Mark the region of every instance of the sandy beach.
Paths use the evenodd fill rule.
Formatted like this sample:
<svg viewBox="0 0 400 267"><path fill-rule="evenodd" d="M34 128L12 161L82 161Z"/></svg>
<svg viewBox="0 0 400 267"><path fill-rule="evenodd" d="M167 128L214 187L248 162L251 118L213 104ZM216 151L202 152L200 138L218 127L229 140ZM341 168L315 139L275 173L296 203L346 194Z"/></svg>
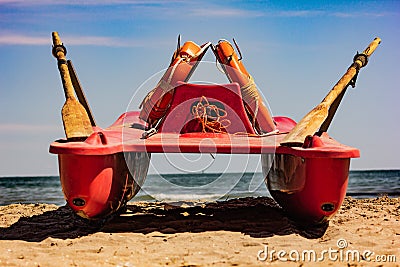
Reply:
<svg viewBox="0 0 400 267"><path fill-rule="evenodd" d="M129 204L126 212L105 222L100 222L89 225L71 212L68 207L43 204L16 204L0 207L0 266L268 266L400 266L400 199L384 197L373 199L355 199L347 197L339 212L328 224L317 227L303 227L298 225L284 215L284 214L271 198L249 198L209 203L156 203L134 202Z"/></svg>

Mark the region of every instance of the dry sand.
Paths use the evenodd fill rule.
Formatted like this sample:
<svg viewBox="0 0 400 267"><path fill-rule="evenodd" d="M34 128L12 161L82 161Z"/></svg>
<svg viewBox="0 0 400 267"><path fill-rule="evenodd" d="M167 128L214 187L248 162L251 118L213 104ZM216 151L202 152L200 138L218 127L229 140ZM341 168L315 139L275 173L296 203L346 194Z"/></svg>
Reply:
<svg viewBox="0 0 400 267"><path fill-rule="evenodd" d="M280 266L400 266L400 199L383 197L376 199L367 199L359 200L347 198L336 216L326 225L318 227L301 227L286 217L271 198L248 198L208 204L178 203L178 206L164 203L129 203L128 209L125 213L106 222L89 225L83 220L79 219L66 207L42 204L23 205L19 204L0 207L0 266L265 266L269 265ZM324 261L314 262L314 250L317 260L324 258ZM277 254L279 250L283 251L279 259ZM369 257L363 261L362 255ZM359 254L361 261L356 261Z"/></svg>

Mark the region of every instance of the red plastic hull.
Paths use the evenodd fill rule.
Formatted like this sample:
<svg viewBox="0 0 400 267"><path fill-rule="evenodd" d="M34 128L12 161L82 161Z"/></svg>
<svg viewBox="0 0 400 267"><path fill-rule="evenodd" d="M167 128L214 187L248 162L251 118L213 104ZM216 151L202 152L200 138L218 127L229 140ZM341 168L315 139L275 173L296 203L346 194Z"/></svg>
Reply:
<svg viewBox="0 0 400 267"><path fill-rule="evenodd" d="M265 173L266 179L266 185L272 196L287 213L298 221L318 223L329 220L338 210L341 205L346 194L348 179L350 159L326 158L304 158L282 154L275 155L262 155L263 165L269 166L272 160L271 168Z"/></svg>
<svg viewBox="0 0 400 267"><path fill-rule="evenodd" d="M141 177L135 176L134 178L127 165L126 158L123 153L119 153L108 155L85 155L59 154L59 169L61 182L64 195L69 206L79 215L85 218L99 218L104 217L116 211L134 196L138 192L144 181L145 176L147 173L147 168ZM141 155L145 159L148 155ZM146 165L146 158L142 163Z"/></svg>

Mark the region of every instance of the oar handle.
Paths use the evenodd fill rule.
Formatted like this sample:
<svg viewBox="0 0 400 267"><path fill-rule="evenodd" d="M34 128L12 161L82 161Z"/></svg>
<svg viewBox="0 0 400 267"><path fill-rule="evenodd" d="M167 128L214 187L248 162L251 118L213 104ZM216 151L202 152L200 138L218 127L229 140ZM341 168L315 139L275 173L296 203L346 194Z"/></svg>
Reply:
<svg viewBox="0 0 400 267"><path fill-rule="evenodd" d="M353 73L355 68L356 74L357 76L357 70L358 70L363 67L368 63L368 59L371 54L372 56L372 54L378 46L382 40L378 37L377 36L361 54L357 53L353 60L353 63L350 68L354 67L353 68ZM333 101L331 106L329 108L329 112L328 116L321 126L318 133L319 134L323 133L321 132L326 132L331 123L333 118L342 99L345 93L346 89L349 84L347 84L341 92L337 95L335 100ZM352 78L351 82L350 80L350 86L351 84L354 88L355 82L355 78Z"/></svg>
<svg viewBox="0 0 400 267"><path fill-rule="evenodd" d="M285 137L279 144L289 146L301 146L308 135L314 135L319 130L326 130L333 117L333 114L339 103L346 89L351 83L353 86L359 70L367 64L368 58L375 50L382 40L377 36L361 54L357 53L353 60L352 64L347 71L329 92L319 105L318 105L303 117L289 133ZM330 108L333 108L331 116L329 118L329 112Z"/></svg>
<svg viewBox="0 0 400 267"><path fill-rule="evenodd" d="M342 77L332 89L324 99L321 104L325 104L330 106L343 90L345 90L349 84L350 84L361 68L367 65L369 56L376 50L381 41L380 37L376 37L362 53L357 53L353 60L353 63Z"/></svg>
<svg viewBox="0 0 400 267"><path fill-rule="evenodd" d="M367 55L368 57L373 54L373 53L381 42L381 39L378 37L376 37L363 52L363 54Z"/></svg>
<svg viewBox="0 0 400 267"><path fill-rule="evenodd" d="M67 61L65 56L67 52L66 49L61 41L57 32L53 32L52 34L53 44L53 56L57 58L58 66L60 73L63 86L66 99L70 98L74 98L75 99L73 86L72 83L67 64Z"/></svg>
<svg viewBox="0 0 400 267"><path fill-rule="evenodd" d="M361 54L357 54L354 59L354 63L355 64L351 65L359 69L363 67L367 64L367 60L363 60L363 58L361 57L366 56L368 60L369 56L371 56L378 46L380 44L381 40L379 37L376 37L369 45ZM355 66L356 65L358 66Z"/></svg>

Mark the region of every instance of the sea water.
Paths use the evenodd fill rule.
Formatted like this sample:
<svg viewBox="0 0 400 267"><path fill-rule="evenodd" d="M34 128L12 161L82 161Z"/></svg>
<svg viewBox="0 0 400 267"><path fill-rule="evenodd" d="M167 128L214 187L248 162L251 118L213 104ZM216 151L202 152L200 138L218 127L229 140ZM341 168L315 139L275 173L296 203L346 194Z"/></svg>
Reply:
<svg viewBox="0 0 400 267"><path fill-rule="evenodd" d="M182 200L191 201L224 200L234 198L247 197L270 196L266 187L263 181L264 177L261 173L227 173L223 174L213 173L191 173L189 174L178 174L148 175L144 184L141 190L131 201L153 201L157 200L166 201L178 201ZM65 201L63 195L60 181L58 176L39 176L37 177L6 177L0 178L0 205L6 205L16 203L44 203L60 205L65 205ZM358 198L374 198L378 196L385 195L392 197L400 197L400 170L370 170L366 171L350 171L349 183L346 195Z"/></svg>

